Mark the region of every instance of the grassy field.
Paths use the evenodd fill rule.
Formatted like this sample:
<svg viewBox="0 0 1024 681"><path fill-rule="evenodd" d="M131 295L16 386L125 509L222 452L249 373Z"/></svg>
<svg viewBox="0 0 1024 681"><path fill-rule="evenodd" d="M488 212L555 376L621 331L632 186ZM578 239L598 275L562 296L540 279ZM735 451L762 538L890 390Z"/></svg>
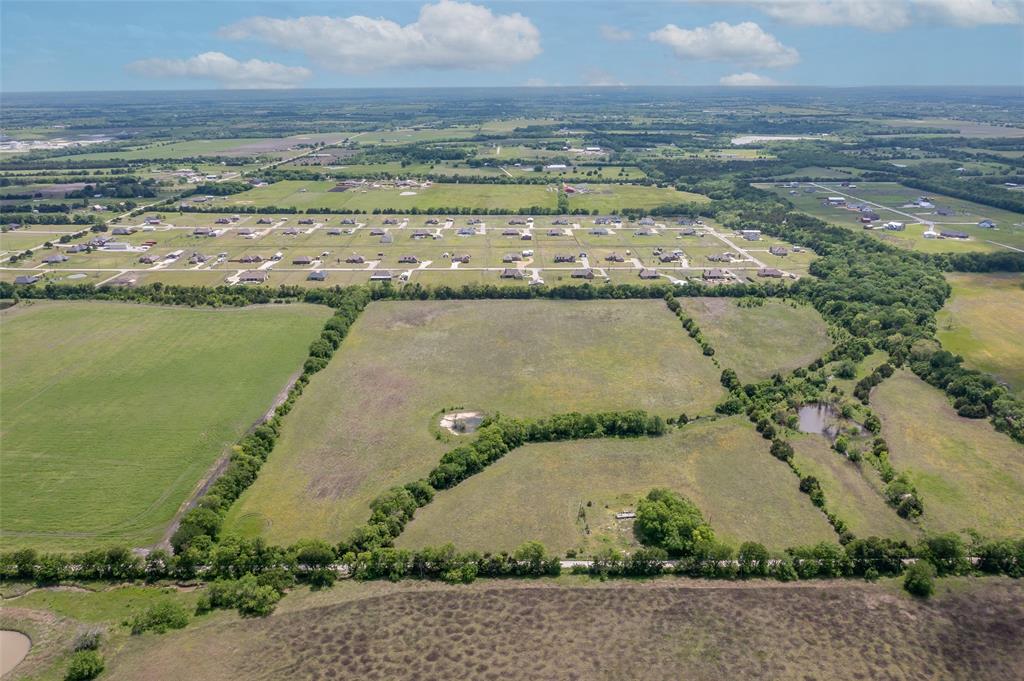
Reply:
<svg viewBox="0 0 1024 681"><path fill-rule="evenodd" d="M131 637L120 634L104 650L108 667L102 678L114 681L168 681L180 678L182 660L187 658L189 678L198 681L301 679L591 679L607 681L636 678L709 680L727 678L814 679L838 680L935 678L980 681L1017 680L1024 656L1024 586L1009 579L952 579L940 581L937 595L926 602L909 598L893 582L814 582L786 585L771 583L711 583L680 579L604 583L566 576L557 580L480 582L466 587L417 582L344 583L320 592L299 591L287 597L269 618L245 619L222 612L198 618L185 630ZM19 607L3 620L13 626L51 614ZM70 638L55 637L39 647L39 656L67 649ZM61 679L59 669L40 665L25 669L37 679Z"/></svg>
<svg viewBox="0 0 1024 681"><path fill-rule="evenodd" d="M889 443L893 467L908 472L922 496L925 512L920 523L928 531L959 531L969 527L992 537L1021 536L1024 530L1024 448L1005 435L997 433L986 420L971 420L958 417L942 392L925 383L909 372L901 371L885 381L872 392L871 405L883 422L882 433Z"/></svg>
<svg viewBox="0 0 1024 681"><path fill-rule="evenodd" d="M557 192L545 185L436 183L424 188L383 188L334 192L335 182L326 181L284 180L265 187L255 188L231 197L225 202L225 210L231 210L231 206L265 206L294 207L302 209L357 210L389 209L404 211L415 209L500 208L516 211L533 207L554 208L557 202ZM626 208L651 208L661 205L695 201L706 202L706 197L669 188L608 184L591 186L591 192L571 195L570 208L584 208L607 213Z"/></svg>
<svg viewBox="0 0 1024 681"><path fill-rule="evenodd" d="M560 554L572 548L585 556L604 546L635 547L631 521L616 521L614 513L635 508L635 503L653 487L668 487L694 500L721 539L737 547L742 541L757 540L776 552L788 547L837 539L825 518L797 488L797 482L787 466L771 457L766 444L742 415L716 421L695 423L660 438L598 440L527 445L452 489L438 494L432 503L418 512L396 544L411 548L453 543L464 550L511 550L527 540L539 540L550 550Z"/></svg>
<svg viewBox="0 0 1024 681"><path fill-rule="evenodd" d="M718 371L681 329L662 301L539 301L377 302L365 311L327 369L314 377L286 422L278 444L256 482L231 509L227 529L252 535L262 533L270 542L287 543L302 537L342 538L369 516L368 502L386 488L425 476L452 445L437 441L433 434L441 410L452 406L529 417L579 410L643 408L664 415L708 413L723 393L718 381Z"/></svg>
<svg viewBox="0 0 1024 681"><path fill-rule="evenodd" d="M686 298L678 299L688 313L697 321L704 335L716 350L716 357L724 367L733 368L742 381L750 382L766 378L777 372L784 373L809 363L823 355L831 345L826 326L818 313L811 306L769 300L761 307L741 308L733 298Z"/></svg>
<svg viewBox="0 0 1024 681"><path fill-rule="evenodd" d="M953 288L953 294L942 311L938 314L939 338L945 348L964 357L968 366L991 373L1006 383L1019 395L1024 394L1024 290L1024 277L1018 274L948 274L947 278Z"/></svg>
<svg viewBox="0 0 1024 681"><path fill-rule="evenodd" d="M3 381L0 387L3 477L0 481L0 529L6 549L21 546L66 550L117 542L139 546L159 540L166 524L219 454L265 412L304 359L307 347L329 312L326 308L298 305L229 310L197 310L96 302L62 303L23 303L2 313L0 336Z"/></svg>
<svg viewBox="0 0 1024 681"><path fill-rule="evenodd" d="M859 537L879 536L906 540L913 544L919 535L919 529L911 523L899 517L893 509L887 505L881 493L882 482L874 469L867 463L854 464L833 450L824 436L813 434L801 434L789 439L795 450L794 460L803 475L814 475L820 482L829 508L848 524L852 532Z"/></svg>

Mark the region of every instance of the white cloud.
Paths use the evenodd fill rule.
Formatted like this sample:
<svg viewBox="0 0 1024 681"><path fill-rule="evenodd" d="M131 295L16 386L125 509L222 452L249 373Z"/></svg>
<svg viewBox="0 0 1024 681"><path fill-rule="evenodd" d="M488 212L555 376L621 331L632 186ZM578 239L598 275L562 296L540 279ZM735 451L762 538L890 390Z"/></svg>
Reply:
<svg viewBox="0 0 1024 681"><path fill-rule="evenodd" d="M286 19L252 17L223 28L220 35L233 39L259 39L282 49L301 50L313 61L329 69L346 73L364 73L384 69L425 67L443 69L482 69L500 67L531 60L541 52L539 31L529 19L518 13L497 15L486 7L453 0L441 0L435 4L424 4L416 21L403 26L389 19L361 16L339 17L308 16Z"/></svg>
<svg viewBox="0 0 1024 681"><path fill-rule="evenodd" d="M958 26L967 27L990 24L1020 24L1024 19L1024 2L1020 0L911 0L921 16L926 20Z"/></svg>
<svg viewBox="0 0 1024 681"><path fill-rule="evenodd" d="M688 0L694 4L741 5L757 9L769 17L786 23L803 26L849 26L879 31L898 30L917 22L925 22L969 27L987 24L1013 24L1022 23L1024 0Z"/></svg>
<svg viewBox="0 0 1024 681"><path fill-rule="evenodd" d="M701 3L714 4L750 5L772 18L786 23L805 26L852 26L877 30L891 30L904 27L909 23L910 15L907 0L696 0Z"/></svg>
<svg viewBox="0 0 1024 681"><path fill-rule="evenodd" d="M591 68L584 72L582 76L583 85L596 87L615 86L624 86L625 83L610 73L601 69L595 68Z"/></svg>
<svg viewBox="0 0 1024 681"><path fill-rule="evenodd" d="M750 72L743 72L722 77L718 83L725 86L748 87L761 87L776 86L780 84L773 79Z"/></svg>
<svg viewBox="0 0 1024 681"><path fill-rule="evenodd" d="M670 24L649 34L650 40L664 44L672 48L677 57L686 60L726 61L766 67L785 67L794 65L800 60L796 49L784 45L754 22L744 22L733 25L723 22L714 22L710 26L686 29Z"/></svg>
<svg viewBox="0 0 1024 681"><path fill-rule="evenodd" d="M192 78L211 79L222 87L230 89L267 89L294 88L313 74L306 67L293 67L257 59L239 61L221 52L203 53L187 59L169 59L153 58L137 61L127 65L128 70L141 75L156 78Z"/></svg>
<svg viewBox="0 0 1024 681"><path fill-rule="evenodd" d="M602 25L600 28L600 32L603 38L610 42L624 42L632 40L633 36L632 32L624 29L609 25Z"/></svg>

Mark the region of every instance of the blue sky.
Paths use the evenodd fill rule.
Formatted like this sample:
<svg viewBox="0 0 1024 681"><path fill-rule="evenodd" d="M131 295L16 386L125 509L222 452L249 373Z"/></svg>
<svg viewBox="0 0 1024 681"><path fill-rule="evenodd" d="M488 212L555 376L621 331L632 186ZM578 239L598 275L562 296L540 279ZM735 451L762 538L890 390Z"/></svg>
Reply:
<svg viewBox="0 0 1024 681"><path fill-rule="evenodd" d="M243 2L221 1L64 2L3 0L0 4L0 90L31 91L297 87L511 86L522 85L769 85L1024 85L1024 0L678 0L674 2L455 2Z"/></svg>

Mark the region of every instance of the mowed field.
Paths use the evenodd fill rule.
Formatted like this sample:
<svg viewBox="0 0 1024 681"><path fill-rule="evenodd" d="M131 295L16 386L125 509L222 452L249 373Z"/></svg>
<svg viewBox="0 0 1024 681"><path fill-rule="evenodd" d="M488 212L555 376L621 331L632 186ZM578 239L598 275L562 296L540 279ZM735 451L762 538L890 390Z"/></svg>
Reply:
<svg viewBox="0 0 1024 681"><path fill-rule="evenodd" d="M0 482L0 535L6 548L29 546L51 550L87 548L117 543L141 546L158 540L170 519L220 453L267 410L306 356L307 348L329 313L327 308L302 305L270 306L231 310L198 310L99 302L23 303L2 312L0 328L2 463Z"/></svg>
<svg viewBox="0 0 1024 681"><path fill-rule="evenodd" d="M662 301L481 301L375 302L362 314L328 368L315 376L287 420L276 448L255 483L233 507L228 518L227 529L285 544L309 536L338 541L369 517L369 502L388 487L424 477L456 442L442 443L433 436L442 410L454 407L525 417L540 417L563 412L642 408L664 416L708 414L723 394L718 371L682 330Z"/></svg>
<svg viewBox="0 0 1024 681"><path fill-rule="evenodd" d="M831 345L825 322L811 306L767 299L762 307L743 308L738 305L735 298L693 298L683 297L678 300L700 326L702 333L716 350L716 356L724 367L733 368L742 382L752 382L766 378L777 372L784 373L806 365L823 355Z"/></svg>
<svg viewBox="0 0 1024 681"><path fill-rule="evenodd" d="M920 523L926 530L934 532L959 531L970 528L992 537L1019 537L1024 531L1024 447L994 430L988 421L959 418L943 393L906 371L899 371L872 391L871 405L883 422L882 434L889 443L891 463L898 470L906 470L921 494L925 511Z"/></svg>
<svg viewBox="0 0 1024 681"><path fill-rule="evenodd" d="M289 595L271 617L250 619L224 614L206 616L184 630L128 638L108 659L104 680L167 681L180 678L182 655L188 656L188 677L196 681L295 679L423 680L428 679L567 679L619 680L818 679L838 680L939 678L978 681L1015 681L1024 663L1024 586L1010 579L951 579L940 582L937 595L928 601L911 599L893 582L809 582L787 585L764 583L706 583L681 579L602 583L574 578L556 580L487 582L455 587L423 582L341 584L324 592Z"/></svg>
<svg viewBox="0 0 1024 681"><path fill-rule="evenodd" d="M634 509L636 502L654 487L670 488L692 499L711 523L718 539L738 547L744 540L759 541L776 552L797 545L837 540L824 515L798 489L797 481L786 465L770 456L767 444L742 415L717 420L693 423L659 438L590 440L526 445L450 490L439 492L431 504L419 510L396 544L401 547L418 548L451 542L461 549L485 551L512 550L525 541L537 540L559 555L572 548L587 556L604 546L636 548L631 521L616 521L615 513Z"/></svg>
<svg viewBox="0 0 1024 681"><path fill-rule="evenodd" d="M945 275L952 287L952 295L938 315L938 336L945 349L963 356L968 366L991 373L1006 383L1017 395L1024 395L1024 277L1019 274L957 274Z"/></svg>

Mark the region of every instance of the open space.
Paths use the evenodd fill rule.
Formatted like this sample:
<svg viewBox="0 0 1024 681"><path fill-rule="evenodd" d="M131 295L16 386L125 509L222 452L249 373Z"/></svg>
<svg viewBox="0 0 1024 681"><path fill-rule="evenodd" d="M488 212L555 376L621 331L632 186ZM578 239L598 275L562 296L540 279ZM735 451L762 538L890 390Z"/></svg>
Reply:
<svg viewBox="0 0 1024 681"><path fill-rule="evenodd" d="M959 532L970 528L991 537L1019 537L1024 531L1024 447L1003 434L996 432L988 421L959 418L944 394L903 369L872 391L871 405L882 421L884 434L889 444L892 465L898 470L907 472L921 494L925 511L919 522L923 528L932 532Z"/></svg>
<svg viewBox="0 0 1024 681"><path fill-rule="evenodd" d="M955 273L946 276L952 287L952 295L938 316L938 337L947 350L962 355L969 366L991 373L1004 382L1018 395L1024 394L1024 276L1017 274L975 274Z"/></svg>
<svg viewBox="0 0 1024 681"><path fill-rule="evenodd" d="M557 413L642 408L663 416L708 414L722 394L717 370L679 326L662 301L580 301L375 302L363 313L327 369L314 377L286 422L279 442L256 482L230 510L227 529L264 536L277 544L308 537L339 540L368 518L370 500L389 487L425 476L455 443L439 442L433 435L440 413L452 407L524 417L542 417Z"/></svg>
<svg viewBox="0 0 1024 681"><path fill-rule="evenodd" d="M812 307L786 301L768 300L760 307L741 307L734 298L684 298L678 300L700 326L702 333L716 350L716 357L725 368L733 368L742 382L752 382L766 378L777 372L784 373L809 364L823 355L831 345L825 322Z"/></svg>
<svg viewBox="0 0 1024 681"><path fill-rule="evenodd" d="M587 440L526 445L452 489L440 492L431 504L420 510L397 542L400 547L419 548L452 542L461 549L484 551L512 550L527 540L538 540L557 555L573 549L580 555L589 555L604 547L637 548L630 521L616 520L615 513L634 510L636 502L654 487L672 488L693 501L711 524L718 539L737 547L744 541L755 540L778 552L787 547L837 539L826 519L797 488L797 481L786 465L768 454L768 445L741 415L713 421L693 423L658 438Z"/></svg>
<svg viewBox="0 0 1024 681"><path fill-rule="evenodd" d="M159 540L172 516L224 449L266 412L306 356L307 348L329 313L326 308L300 305L255 307L235 310L199 310L98 302L23 302L3 312L0 339L3 378L2 387L3 476L0 482L0 530L5 548L28 546L63 551L118 543L139 547Z"/></svg>

